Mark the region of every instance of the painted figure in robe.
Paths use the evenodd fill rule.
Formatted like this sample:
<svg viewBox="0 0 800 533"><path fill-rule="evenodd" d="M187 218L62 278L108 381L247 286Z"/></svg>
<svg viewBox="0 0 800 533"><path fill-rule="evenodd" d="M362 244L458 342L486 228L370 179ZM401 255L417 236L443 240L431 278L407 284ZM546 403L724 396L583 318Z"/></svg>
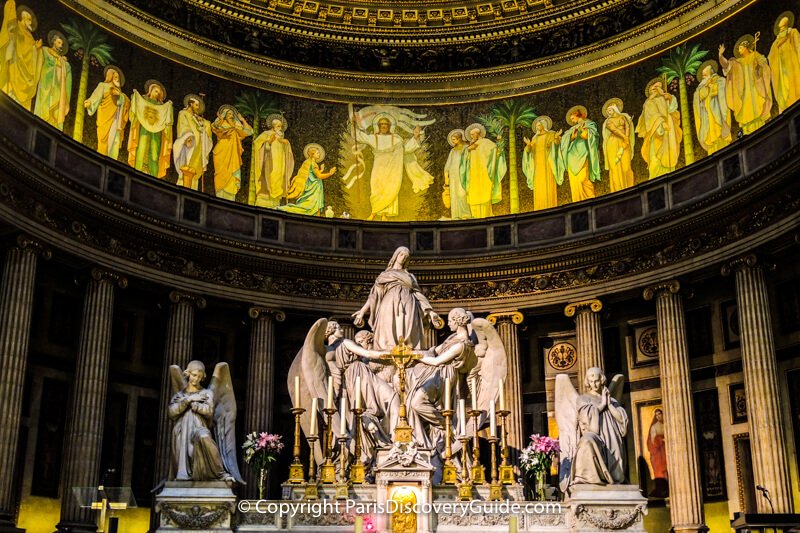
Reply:
<svg viewBox="0 0 800 533"><path fill-rule="evenodd" d="M647 99L644 104L642 114L639 118L636 130L639 137L643 139L641 154L648 166L649 174L649 180L676 170L680 153L681 143L683 139L677 98L665 91L665 85L664 78L655 78L648 83L645 92Z"/></svg>
<svg viewBox="0 0 800 533"><path fill-rule="evenodd" d="M701 79L694 95L693 107L696 130L700 144L709 155L723 148L732 142L731 124L731 114L727 104L726 89L726 79L718 74L718 65L716 61L708 60L698 70Z"/></svg>
<svg viewBox="0 0 800 533"><path fill-rule="evenodd" d="M620 98L611 98L603 105L603 113L606 118L603 124L603 148L605 168L609 173L609 184L611 192L619 191L634 185L635 179L631 164L635 140L634 126L631 115L623 112L624 104Z"/></svg>
<svg viewBox="0 0 800 533"><path fill-rule="evenodd" d="M256 159L255 166L256 192L256 205L266 207L276 207L280 205L282 198L286 198L289 188L290 180L294 172L295 161L291 143L284 137L288 126L285 116L278 114L273 114L266 118L271 127L257 136L253 143L253 154Z"/></svg>
<svg viewBox="0 0 800 533"><path fill-rule="evenodd" d="M166 101L166 91L163 85L155 80L150 80L145 83L145 95L141 95L135 88L131 98L130 123L130 131L128 141L128 164L136 169L161 179L165 177L170 164L170 159L173 138L172 127L174 120L172 101Z"/></svg>
<svg viewBox="0 0 800 533"><path fill-rule="evenodd" d="M719 45L719 62L727 78L726 93L727 102L744 134L752 133L765 124L770 117L772 108L771 71L766 58L755 49L760 35L758 32L755 36L749 34L741 37L734 47L734 57L728 59L724 57L725 45Z"/></svg>
<svg viewBox="0 0 800 533"><path fill-rule="evenodd" d="M776 40L772 44L768 57L772 78L772 84L779 111L782 112L800 98L800 32L793 27L794 19L793 13L787 12L779 17L775 25Z"/></svg>
<svg viewBox="0 0 800 533"><path fill-rule="evenodd" d="M467 154L464 130L456 129L449 133L448 140L451 147L444 169L444 192L445 208L449 206L451 214L450 218L454 220L471 218L471 213L467 198L467 192L465 186L468 178L464 172L465 168L464 161Z"/></svg>
<svg viewBox="0 0 800 533"><path fill-rule="evenodd" d="M49 46L42 49L42 63L34 110L34 114L42 118L53 126L63 131L64 121L69 111L72 88L72 70L67 58L69 47L66 37L60 32L54 30L49 33L48 38Z"/></svg>
<svg viewBox="0 0 800 533"><path fill-rule="evenodd" d="M214 172L214 185L216 197L234 200L241 187L241 173L243 148L242 143L243 139L253 134L253 130L242 115L231 105L223 105L218 109L217 117L210 127L217 138L217 142L213 150Z"/></svg>
<svg viewBox="0 0 800 533"><path fill-rule="evenodd" d="M325 204L323 180L330 178L337 172L337 168L333 167L326 173L323 161L326 155L323 147L313 142L304 148L305 161L299 169L297 175L292 178L288 196L291 203L277 208L283 211L314 216L321 214Z"/></svg>
<svg viewBox="0 0 800 533"><path fill-rule="evenodd" d="M34 38L33 33L36 29L38 23L34 12L26 6L17 6L15 0L7 0L4 6L3 20L0 29L0 89L30 112L32 105L32 101L37 89L42 59L41 55L42 41Z"/></svg>
<svg viewBox="0 0 800 533"><path fill-rule="evenodd" d="M202 180L207 168L213 143L212 139L211 122L202 116L205 111L205 103L201 96L194 94L190 94L184 97L184 109L178 112L177 131L177 137L173 146L173 155L175 167L178 174L178 180L177 184L195 190L202 190Z"/></svg>
<svg viewBox="0 0 800 533"><path fill-rule="evenodd" d="M114 159L118 158L120 148L124 138L124 130L128 122L130 110L130 100L122 91L125 78L121 69L113 65L105 66L104 75L104 81L100 82L90 96L84 101L83 105L90 117L96 114L97 148L98 152Z"/></svg>
<svg viewBox="0 0 800 533"><path fill-rule="evenodd" d="M552 132L552 119L547 116L540 116L534 120L532 127L534 135L531 139L524 138L525 146L522 159L522 166L523 172L527 179L528 188L533 191L534 210L548 209L557 206L557 186L563 184L563 172L559 172L559 147L561 140L562 131Z"/></svg>
<svg viewBox="0 0 800 533"><path fill-rule="evenodd" d="M578 105L569 110L566 117L568 123L573 125L562 135L560 147L558 176L563 176L564 171L566 171L570 186L572 201L576 202L596 197L594 184L601 181L599 158L599 138L597 124L593 121L588 119L588 112L584 106Z"/></svg>
<svg viewBox="0 0 800 533"><path fill-rule="evenodd" d="M486 138L486 129L482 124L477 123L467 126L466 131L469 141L465 166L467 201L473 218L482 218L492 216L492 205L499 203L502 199L501 181L505 177L507 170L505 155L499 151L496 143Z"/></svg>

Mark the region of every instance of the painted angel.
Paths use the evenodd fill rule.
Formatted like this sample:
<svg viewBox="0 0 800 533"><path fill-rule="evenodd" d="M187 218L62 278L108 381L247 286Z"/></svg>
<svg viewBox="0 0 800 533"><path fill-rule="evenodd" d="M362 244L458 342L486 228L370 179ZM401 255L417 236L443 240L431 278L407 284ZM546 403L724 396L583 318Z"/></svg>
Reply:
<svg viewBox="0 0 800 533"><path fill-rule="evenodd" d="M601 368L593 367L587 370L585 380L585 393L579 394L573 386L567 374L556 375L555 398L555 415L558 426L561 449L561 458L559 474L561 491L566 491L570 486L578 484L591 484L595 485L618 484L625 482L625 451L624 438L627 432L628 416L621 402L624 378L621 374L615 375L607 389L605 376Z"/></svg>
<svg viewBox="0 0 800 533"><path fill-rule="evenodd" d="M236 403L231 382L229 366L225 363L217 364L208 389L202 387L202 383L206 376L204 363L194 359L183 372L177 364L170 367L170 376L173 393L168 412L169 418L174 422L169 480L192 481L222 480L243 483L238 467L236 456L237 451L235 437Z"/></svg>

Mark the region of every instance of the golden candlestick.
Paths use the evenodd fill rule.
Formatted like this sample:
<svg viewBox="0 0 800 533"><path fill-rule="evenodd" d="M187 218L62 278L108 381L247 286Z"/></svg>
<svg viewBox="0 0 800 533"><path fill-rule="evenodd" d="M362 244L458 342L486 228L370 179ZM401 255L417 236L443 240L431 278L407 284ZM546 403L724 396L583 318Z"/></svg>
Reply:
<svg viewBox="0 0 800 533"><path fill-rule="evenodd" d="M455 485L457 482L457 473L456 468L452 461L452 448L451 444L452 438L451 432L452 428L452 416L455 410L449 409L441 411L445 418L445 462L443 468L443 476L442 483L445 485Z"/></svg>
<svg viewBox="0 0 800 533"><path fill-rule="evenodd" d="M304 471L303 465L300 458L301 452L301 427L300 420L301 416L305 411L305 409L301 407L295 407L290 410L295 417L294 439L293 452L293 460L290 466L290 469L288 483L295 484L301 484L305 482Z"/></svg>
<svg viewBox="0 0 800 533"><path fill-rule="evenodd" d="M458 501L472 501L472 487L473 487L467 465L469 452L468 444L470 440L470 436L463 434L458 438L462 445L462 458L461 481L458 485Z"/></svg>
<svg viewBox="0 0 800 533"><path fill-rule="evenodd" d="M322 410L326 416L327 423L325 449L325 460L320 469L320 482L324 484L331 484L336 481L335 470L335 466L332 460L333 447L334 435L333 437L332 416L338 410L334 407L327 407Z"/></svg>
<svg viewBox="0 0 800 533"><path fill-rule="evenodd" d="M349 496L349 484L346 472L347 465L346 452L347 435L340 435L338 439L340 457L340 471L337 482L335 486L335 500L347 500Z"/></svg>
<svg viewBox="0 0 800 533"><path fill-rule="evenodd" d="M478 419L481 413L478 409L475 410L470 410L469 413L473 420L473 461L471 478L474 485L481 485L486 483L485 472L485 468L480 462L480 455L478 431Z"/></svg>
<svg viewBox="0 0 800 533"><path fill-rule="evenodd" d="M501 447L501 454L502 460L499 469L499 480L501 484L514 484L514 476L513 467L509 463L508 431L507 418L510 414L510 410L501 410L497 413L501 420L501 434L502 438Z"/></svg>
<svg viewBox="0 0 800 533"><path fill-rule="evenodd" d="M493 436L488 439L491 445L491 479L489 497L489 501L498 501L502 500L502 485L498 479L497 458L496 456L497 452L497 444L500 439L496 436Z"/></svg>
<svg viewBox="0 0 800 533"><path fill-rule="evenodd" d="M354 453L354 457L350 469L350 481L354 484L363 484L365 479L365 467L361 458L361 451L362 429L361 417L364 411L362 407L352 408L355 432Z"/></svg>
<svg viewBox="0 0 800 533"><path fill-rule="evenodd" d="M318 481L316 477L316 472L315 449L314 450L315 442L320 438L316 435L311 435L307 437L309 445L310 453L309 461L308 480L305 491L305 500L315 500L319 499L318 490Z"/></svg>

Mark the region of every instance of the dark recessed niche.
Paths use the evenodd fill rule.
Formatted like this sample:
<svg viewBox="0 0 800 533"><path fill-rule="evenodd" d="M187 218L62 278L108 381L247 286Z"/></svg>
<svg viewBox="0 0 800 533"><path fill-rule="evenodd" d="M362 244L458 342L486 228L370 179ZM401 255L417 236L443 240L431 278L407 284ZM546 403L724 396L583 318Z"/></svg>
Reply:
<svg viewBox="0 0 800 533"><path fill-rule="evenodd" d="M581 212L571 213L571 228L573 234L588 231L589 229L589 211L579 211Z"/></svg>
<svg viewBox="0 0 800 533"><path fill-rule="evenodd" d="M357 233L355 230L340 228L338 230L338 248L343 249L352 250L357 248Z"/></svg>
<svg viewBox="0 0 800 533"><path fill-rule="evenodd" d="M421 231L416 233L416 251L432 251L434 248L434 233L431 231Z"/></svg>
<svg viewBox="0 0 800 533"><path fill-rule="evenodd" d="M110 170L107 177L107 192L112 195L123 198L125 193L125 176L114 171Z"/></svg>
<svg viewBox="0 0 800 533"><path fill-rule="evenodd" d="M512 229L510 225L503 225L501 226L495 226L493 229L493 242L494 246L508 246L512 244L512 237L511 229Z"/></svg>
<svg viewBox="0 0 800 533"><path fill-rule="evenodd" d="M49 161L53 140L38 130L36 132L33 150L34 155L45 161Z"/></svg>
<svg viewBox="0 0 800 533"><path fill-rule="evenodd" d="M279 236L279 224L278 220L266 218L262 218L261 225L261 238L269 240L278 240Z"/></svg>
<svg viewBox="0 0 800 533"><path fill-rule="evenodd" d="M200 223L202 205L200 202L193 200L189 198L184 198L183 211L183 220L195 223Z"/></svg>
<svg viewBox="0 0 800 533"><path fill-rule="evenodd" d="M724 160L722 164L723 176L725 182L732 181L741 177L742 173L741 163L738 154L736 154Z"/></svg>
<svg viewBox="0 0 800 533"><path fill-rule="evenodd" d="M666 208L666 199L665 190L662 186L662 188L655 189L647 192L647 198L648 212L651 213L660 211Z"/></svg>

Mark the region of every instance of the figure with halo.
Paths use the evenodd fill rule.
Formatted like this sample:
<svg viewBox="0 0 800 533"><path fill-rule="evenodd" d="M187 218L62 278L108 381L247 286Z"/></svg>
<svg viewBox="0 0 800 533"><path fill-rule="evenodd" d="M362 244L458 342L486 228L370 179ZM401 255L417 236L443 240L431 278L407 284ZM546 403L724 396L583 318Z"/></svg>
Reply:
<svg viewBox="0 0 800 533"><path fill-rule="evenodd" d="M728 58L724 57L725 47L722 43L719 47L719 62L727 79L726 97L728 106L733 112L735 118L745 134L752 133L765 124L771 115L772 104L771 71L766 58L756 50L760 32L753 35L748 34L739 38L734 47L734 57Z"/></svg>
<svg viewBox="0 0 800 533"><path fill-rule="evenodd" d="M507 172L507 165L504 154L498 150L497 144L486 137L486 129L481 123L474 123L465 129L468 139L466 163L465 167L467 200L473 218L483 218L492 216L492 205L499 203L502 199L501 182Z"/></svg>
<svg viewBox="0 0 800 533"><path fill-rule="evenodd" d="M184 96L184 108L178 113L177 128L177 138L173 145L173 155L175 167L178 174L178 180L177 184L195 190L203 190L203 176L206 171L213 142L212 137L211 122L204 118L205 106L203 98L195 93Z"/></svg>
<svg viewBox="0 0 800 533"><path fill-rule="evenodd" d="M72 88L72 71L67 56L69 45L67 39L64 34L56 30L51 30L48 35L49 46L42 49L42 62L34 110L34 114L58 129L63 131L64 121L69 111Z"/></svg>
<svg viewBox="0 0 800 533"><path fill-rule="evenodd" d="M768 56L770 68L772 75L772 84L779 111L782 112L794 103L800 99L800 32L794 27L795 17L792 12L788 11L780 15L775 24L774 31L776 38L772 45Z"/></svg>
<svg viewBox="0 0 800 533"><path fill-rule="evenodd" d="M206 376L204 363L196 360L190 362L184 371L176 365L170 366L170 378L173 395L168 406L168 416L173 423L171 456L169 480L186 481L204 481L219 480L242 483L236 457L237 451L235 435L236 413L236 402L232 386L229 366L225 363L217 363L208 389L201 386Z"/></svg>
<svg viewBox="0 0 800 533"><path fill-rule="evenodd" d="M292 180L288 194L289 199L293 202L277 208L283 211L313 216L320 215L325 205L325 201L323 181L334 175L338 169L334 166L326 172L323 161L326 155L323 147L315 143L310 143L304 149L305 160Z"/></svg>
<svg viewBox="0 0 800 533"><path fill-rule="evenodd" d="M243 145L242 140L254 133L252 128L233 105L222 105L217 112L217 117L210 127L217 138L217 143L213 150L214 172L214 185L216 196L230 200L234 200L241 187L241 176Z"/></svg>
<svg viewBox="0 0 800 533"><path fill-rule="evenodd" d="M572 125L564 134L561 139L559 158L559 167L557 175L562 176L566 171L570 188L572 201L576 202L588 199L595 198L595 184L601 181L599 158L599 138L597 124L588 118L588 111L583 105L575 105L567 112L566 119L568 123Z"/></svg>
<svg viewBox="0 0 800 533"><path fill-rule="evenodd" d="M33 32L37 30L38 22L37 17L31 9L24 5L17 6L15 0L7 0L4 7L3 19L0 28L0 89L25 108L30 111L39 80L40 66L42 59L42 39L34 39Z"/></svg>
<svg viewBox="0 0 800 533"><path fill-rule="evenodd" d="M130 105L130 100L122 91L125 81L124 74L119 67L110 64L104 68L104 80L99 82L92 94L82 104L89 116L96 115L97 151L101 154L117 160L124 137L124 130L129 119Z"/></svg>
<svg viewBox="0 0 800 533"><path fill-rule="evenodd" d="M636 130L639 137L643 139L641 154L648 166L649 180L673 171L677 166L680 155L680 149L683 138L677 99L667 91L665 77L659 77L651 80L647 85L645 91L647 98L643 106L643 110L638 122Z"/></svg>
<svg viewBox="0 0 800 533"><path fill-rule="evenodd" d="M174 121L172 101L166 100L166 89L159 81L149 80L144 84L145 94L140 94L135 88L131 98L130 121L130 131L128 139L128 164L137 170L141 171L161 179L165 178L167 170L170 165L170 157L172 149L172 125Z"/></svg>
<svg viewBox="0 0 800 533"><path fill-rule="evenodd" d="M605 168L609 173L609 186L612 193L634 186L635 179L631 164L635 139L634 127L631 115L623 113L624 105L622 100L618 98L611 98L603 105L603 114L606 118L602 127Z"/></svg>
<svg viewBox="0 0 800 533"><path fill-rule="evenodd" d="M727 103L727 80L718 74L719 64L714 60L708 60L702 64L698 70L700 81L695 92L693 102L693 108L696 130L700 144L709 155L732 143L731 116Z"/></svg>
<svg viewBox="0 0 800 533"><path fill-rule="evenodd" d="M533 138L524 138L525 145L522 160L522 166L523 172L527 179L528 188L533 191L534 210L547 209L558 206L557 186L563 184L563 173L559 173L559 160L558 149L563 131L552 132L552 120L549 116L543 115L536 118L532 124Z"/></svg>
<svg viewBox="0 0 800 533"><path fill-rule="evenodd" d="M366 303L353 315L355 326L363 327L365 318L369 316L368 323L374 334L374 346L376 350L390 350L397 345L401 336L407 345L413 348L420 348L426 327L442 327L442 321L420 289L415 276L406 269L411 255L407 247L399 247L395 251L386 268L377 278L371 290Z"/></svg>
<svg viewBox="0 0 800 533"><path fill-rule="evenodd" d="M448 142L451 147L444 169L444 189L442 198L446 208L449 207L451 214L451 219L455 220L471 218L471 211L467 202L466 181L466 176L463 171L467 145L465 139L466 135L463 129L454 129L448 135Z"/></svg>
<svg viewBox="0 0 800 533"><path fill-rule="evenodd" d="M250 178L256 180L256 205L266 207L277 207L286 196L289 190L291 178L294 172L295 161L291 143L284 137L289 124L283 114L273 114L268 116L266 120L270 127L255 138L253 142L253 152L255 159L255 176Z"/></svg>
<svg viewBox="0 0 800 533"><path fill-rule="evenodd" d="M570 486L581 484L599 485L620 484L625 482L625 452L624 438L627 433L628 416L621 402L624 378L621 374L615 375L609 387L606 387L606 379L602 369L593 366L585 372L585 392L579 395L567 374L556 375L555 394L555 415L558 426L561 449L559 476L560 487L565 493Z"/></svg>

